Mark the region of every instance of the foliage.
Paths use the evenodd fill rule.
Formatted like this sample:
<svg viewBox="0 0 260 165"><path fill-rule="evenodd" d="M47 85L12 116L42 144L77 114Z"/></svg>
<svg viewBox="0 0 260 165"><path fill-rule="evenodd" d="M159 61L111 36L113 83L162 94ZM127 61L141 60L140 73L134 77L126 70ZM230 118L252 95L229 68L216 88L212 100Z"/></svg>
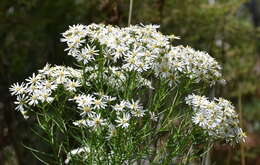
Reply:
<svg viewBox="0 0 260 165"><path fill-rule="evenodd" d="M47 164L62 164L62 162L76 164L132 164L138 161L144 160L152 164L167 164L172 163L187 164L193 159L200 156L197 151L206 151L215 141L224 140L229 143L239 143L244 141L245 135L239 127L238 116L230 102L221 98L214 98L213 102L202 96L188 94L192 93L203 94L207 86L211 86L221 79L221 68L215 60L206 53L187 47L171 45L171 40L179 38L173 35L165 36L155 30L159 27L152 25L132 26L124 28L92 24L88 26L80 25L72 25L63 35L62 42L66 42L68 54L76 59L79 69L74 69L70 67L47 65L37 73L28 78L26 83L14 84L10 87L11 95L17 95L16 110L20 111L25 118L34 117L44 134L39 136L52 147L52 152L45 153L43 158L38 150L32 150L39 160ZM206 143L202 149L196 149L195 145ZM194 112L190 112L185 103L191 106ZM141 97L148 94L148 98ZM62 157L66 153L66 160ZM186 135L181 137L182 132Z"/></svg>

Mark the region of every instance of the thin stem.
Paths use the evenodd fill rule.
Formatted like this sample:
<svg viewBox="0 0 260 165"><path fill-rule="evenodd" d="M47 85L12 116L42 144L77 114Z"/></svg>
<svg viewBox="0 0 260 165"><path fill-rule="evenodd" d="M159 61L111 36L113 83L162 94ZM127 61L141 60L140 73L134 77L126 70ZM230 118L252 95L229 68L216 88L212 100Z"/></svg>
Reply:
<svg viewBox="0 0 260 165"><path fill-rule="evenodd" d="M243 122L242 115L242 97L240 89L241 89L241 88L240 84L239 86L240 90L239 88L238 104L239 112L240 128L243 128L243 124L242 120ZM241 165L245 165L246 164L245 159L245 151L244 144L242 141L240 144L241 160Z"/></svg>
<svg viewBox="0 0 260 165"><path fill-rule="evenodd" d="M128 21L128 25L129 27L131 23L132 11L133 4L133 0L130 0L129 13Z"/></svg>
<svg viewBox="0 0 260 165"><path fill-rule="evenodd" d="M193 150L193 145L191 145L186 156L184 160L184 165L187 165L189 162L189 157Z"/></svg>
<svg viewBox="0 0 260 165"><path fill-rule="evenodd" d="M204 158L205 158L204 163L204 165L210 165L211 163L210 155L211 151L210 149L206 154Z"/></svg>
<svg viewBox="0 0 260 165"><path fill-rule="evenodd" d="M202 165L210 165L211 164L211 160L210 155L211 150L209 149L207 153L205 153L207 154L203 156L203 160ZM215 96L215 93L216 89L214 85L210 92L210 97L212 100Z"/></svg>

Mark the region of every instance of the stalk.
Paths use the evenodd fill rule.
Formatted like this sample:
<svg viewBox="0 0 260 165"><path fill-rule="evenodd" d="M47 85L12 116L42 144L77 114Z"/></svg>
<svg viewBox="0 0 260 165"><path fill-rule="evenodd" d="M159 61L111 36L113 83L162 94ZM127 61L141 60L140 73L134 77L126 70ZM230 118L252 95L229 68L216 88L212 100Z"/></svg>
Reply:
<svg viewBox="0 0 260 165"><path fill-rule="evenodd" d="M239 85L239 89L238 102L239 113L240 127L241 128L243 129L243 125L242 110L242 96L241 92L240 88L241 90L241 85ZM245 151L244 144L242 141L240 144L241 161L241 165L246 165L245 156Z"/></svg>
<svg viewBox="0 0 260 165"><path fill-rule="evenodd" d="M132 11L133 4L133 0L130 0L129 13L128 21L128 25L129 27L131 23Z"/></svg>

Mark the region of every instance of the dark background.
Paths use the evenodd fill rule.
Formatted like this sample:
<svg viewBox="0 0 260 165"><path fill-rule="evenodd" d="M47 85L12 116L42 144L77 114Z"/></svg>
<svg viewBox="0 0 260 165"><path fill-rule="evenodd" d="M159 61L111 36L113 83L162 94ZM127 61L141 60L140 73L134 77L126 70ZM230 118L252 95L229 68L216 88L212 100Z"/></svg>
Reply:
<svg viewBox="0 0 260 165"><path fill-rule="evenodd" d="M247 137L243 152L240 146L231 147L226 145L216 144L211 152L211 162L217 164L241 164L241 151L245 154L246 164L260 164L260 52L259 32L260 20L260 0L163 0L134 0L132 24L142 23L147 24L161 24L160 30L165 34L174 34L182 38L174 44L189 45L197 49L207 51L220 62L223 67L224 77L227 81L227 86L216 86L216 96L222 96L230 99L241 113L243 128L247 133ZM8 90L11 84L22 81L47 63L54 64L72 65L71 59L66 55L64 43L60 43L61 33L68 29L68 25L79 24L101 23L127 26L129 4L129 0L0 0L0 116L0 164L11 165L41 164L23 145L39 146L43 145L32 132L32 121L23 119L21 115L14 110L13 99ZM240 99L243 106L237 105Z"/></svg>

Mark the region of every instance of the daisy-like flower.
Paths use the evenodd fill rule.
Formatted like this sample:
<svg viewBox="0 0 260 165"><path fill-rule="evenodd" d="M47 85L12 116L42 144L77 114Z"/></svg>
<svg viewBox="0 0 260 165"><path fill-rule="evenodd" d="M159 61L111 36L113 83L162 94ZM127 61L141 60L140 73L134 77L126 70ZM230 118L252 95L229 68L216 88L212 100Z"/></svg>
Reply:
<svg viewBox="0 0 260 165"><path fill-rule="evenodd" d="M18 95L17 97L17 101L16 101L13 103L17 105L15 109L19 111L24 111L24 107L25 107L28 101L27 99L29 98L23 94L24 95Z"/></svg>
<svg viewBox="0 0 260 165"><path fill-rule="evenodd" d="M57 84L64 84L65 83L67 79L66 78L67 74L68 74L64 68L61 69L56 71L55 73L55 77L56 79L55 80Z"/></svg>
<svg viewBox="0 0 260 165"><path fill-rule="evenodd" d="M150 119L154 121L158 121L158 116L153 112L149 112L150 115Z"/></svg>
<svg viewBox="0 0 260 165"><path fill-rule="evenodd" d="M41 79L41 75L39 74L35 76L35 73L33 73L33 75L25 80L29 83L26 84L35 84Z"/></svg>
<svg viewBox="0 0 260 165"><path fill-rule="evenodd" d="M31 106L34 106L38 104L39 102L39 93L40 93L38 90L36 91L32 94L28 100L29 102L27 103Z"/></svg>
<svg viewBox="0 0 260 165"><path fill-rule="evenodd" d="M30 94L34 93L34 92L40 88L42 87L38 84L39 85L36 85L32 84L28 86L26 90L27 93Z"/></svg>
<svg viewBox="0 0 260 165"><path fill-rule="evenodd" d="M84 156L87 156L88 153L90 153L90 149L87 145L86 147L82 147L71 150L67 155L67 157L64 163L66 164L70 164L69 163L71 160L73 156L78 155L83 155L84 153Z"/></svg>
<svg viewBox="0 0 260 165"><path fill-rule="evenodd" d="M103 109L107 106L105 100L101 99L96 99L93 101L94 109Z"/></svg>
<svg viewBox="0 0 260 165"><path fill-rule="evenodd" d="M221 78L221 74L220 72L221 68L217 61L208 54L206 52L198 51L195 50L189 47L178 46L176 47L171 47L171 49L169 53L168 53L171 57L172 55L172 60L170 60L171 68L173 71L176 71L183 74L192 79L196 79L196 82L203 81L210 82L210 84L214 84L216 80L222 79Z"/></svg>
<svg viewBox="0 0 260 165"><path fill-rule="evenodd" d="M139 81L138 84L139 82L139 86L144 86L150 88L150 89L154 89L154 87L152 85L151 81L148 80L140 76L138 77Z"/></svg>
<svg viewBox="0 0 260 165"><path fill-rule="evenodd" d="M44 68L39 70L39 73L46 75L48 75L48 77L51 73L51 65L47 63L44 67Z"/></svg>
<svg viewBox="0 0 260 165"><path fill-rule="evenodd" d="M138 58L134 56L128 56L125 60L126 63L124 64L122 68L123 68L128 71L134 71L138 70L138 66L140 62Z"/></svg>
<svg viewBox="0 0 260 165"><path fill-rule="evenodd" d="M133 116L138 117L143 117L145 114L146 110L140 109L134 109L136 110L132 110L131 113Z"/></svg>
<svg viewBox="0 0 260 165"><path fill-rule="evenodd" d="M116 97L109 96L104 94L105 93L99 92L98 93L94 93L94 95L95 95L99 97L100 97L100 99L107 103L107 102L111 102L117 99L116 98Z"/></svg>
<svg viewBox="0 0 260 165"><path fill-rule="evenodd" d="M38 94L38 100L42 101L43 102L51 103L54 99L55 98L51 97L51 91L46 89L44 89L36 91L38 92L37 96Z"/></svg>
<svg viewBox="0 0 260 165"><path fill-rule="evenodd" d="M73 50L79 48L85 41L84 37L86 36L86 26L82 25L72 25L74 26L70 26L68 30L62 34L64 38L61 39L61 42L67 42L68 48L64 50L66 51L69 50L69 56Z"/></svg>
<svg viewBox="0 0 260 165"><path fill-rule="evenodd" d="M87 120L81 119L82 120L75 121L74 120L73 125L81 127L86 126L87 126Z"/></svg>
<svg viewBox="0 0 260 165"><path fill-rule="evenodd" d="M103 126L107 124L106 121L107 120L102 119L100 114L95 114L90 116L91 120L88 121L88 126L93 127L95 129L101 126Z"/></svg>
<svg viewBox="0 0 260 165"><path fill-rule="evenodd" d="M81 85L79 81L75 80L71 80L69 79L66 83L65 85L66 89L72 92L75 92L77 87L80 87Z"/></svg>
<svg viewBox="0 0 260 165"><path fill-rule="evenodd" d="M126 54L125 53L128 49L129 51L129 48L124 46L120 46L122 45L118 46L114 52L108 53L112 55L112 59L114 62L115 62L122 57L124 57L122 56ZM111 59L111 58L107 57L110 59Z"/></svg>
<svg viewBox="0 0 260 165"><path fill-rule="evenodd" d="M74 38L77 37L81 38L85 37L86 33L87 33L86 28L86 26L85 25L77 24L78 25L69 26L69 30L65 31L67 32L62 33L62 34L64 38L61 39L61 42L73 42Z"/></svg>
<svg viewBox="0 0 260 165"><path fill-rule="evenodd" d="M116 136L117 132L115 125L111 124L109 124L108 129L108 136L105 138L110 139L115 136Z"/></svg>
<svg viewBox="0 0 260 165"><path fill-rule="evenodd" d="M78 108L84 112L80 113L80 115L84 117L84 116L88 115L89 116L93 114L95 114L95 112L94 112L92 107L90 106L92 105L83 105L85 106L81 106Z"/></svg>
<svg viewBox="0 0 260 165"><path fill-rule="evenodd" d="M117 120L114 120L118 123L117 127L127 128L129 125L129 121L131 117L129 113L123 113L123 116L121 117L117 116Z"/></svg>
<svg viewBox="0 0 260 165"><path fill-rule="evenodd" d="M84 64L86 64L90 61L94 60L95 59L94 56L98 55L99 50L96 50L95 47L96 46L90 47L88 44L87 47L82 48L78 55L76 55L77 60L79 61L83 61Z"/></svg>
<svg viewBox="0 0 260 165"><path fill-rule="evenodd" d="M112 102L112 101L116 100L116 97L108 96L106 96L102 99L104 99L108 102Z"/></svg>
<svg viewBox="0 0 260 165"><path fill-rule="evenodd" d="M12 85L11 86L9 89L11 93L11 95L15 95L24 94L26 92L27 86L25 83L21 83L21 85L18 84L20 83L16 83Z"/></svg>
<svg viewBox="0 0 260 165"><path fill-rule="evenodd" d="M164 78L170 77L168 76L172 73L170 73L170 69L169 64L165 62L166 63L161 63L157 66L158 68L158 70L156 71L158 75Z"/></svg>
<svg viewBox="0 0 260 165"><path fill-rule="evenodd" d="M129 109L134 110L138 110L144 108L140 105L139 104L139 100L136 101L132 100L133 101L129 102L126 104Z"/></svg>
<svg viewBox="0 0 260 165"><path fill-rule="evenodd" d="M114 106L113 107L114 110L117 111L121 112L124 111L127 106L128 102L123 100L123 101L120 102L120 104L117 104Z"/></svg>
<svg viewBox="0 0 260 165"><path fill-rule="evenodd" d="M200 112L196 113L192 118L192 121L196 124L203 128L206 128L209 123L207 118L206 118L205 114L199 113Z"/></svg>
<svg viewBox="0 0 260 165"><path fill-rule="evenodd" d="M76 98L76 104L77 102L79 107L89 106L93 104L93 102L95 99L92 95L88 94L87 96L85 95L81 95L77 97Z"/></svg>
<svg viewBox="0 0 260 165"><path fill-rule="evenodd" d="M43 88L49 90L55 90L57 87L57 83L56 85L54 81L46 80L44 80L39 82L38 81L37 86L39 86L39 88Z"/></svg>

